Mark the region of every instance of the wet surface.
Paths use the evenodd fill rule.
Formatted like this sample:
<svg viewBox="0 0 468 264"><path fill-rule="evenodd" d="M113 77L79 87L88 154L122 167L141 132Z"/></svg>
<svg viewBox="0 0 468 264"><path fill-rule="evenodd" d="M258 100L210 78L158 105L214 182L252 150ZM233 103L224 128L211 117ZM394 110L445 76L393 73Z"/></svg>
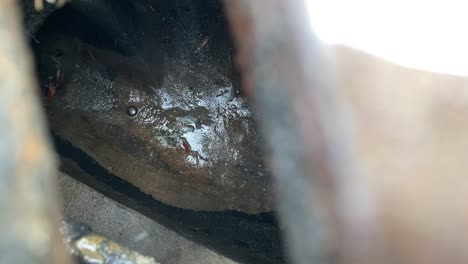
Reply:
<svg viewBox="0 0 468 264"><path fill-rule="evenodd" d="M120 178L112 174L95 162L86 154L66 142L61 141L58 137L54 137L58 152L62 158L61 170L113 200L140 213L195 242L206 246L241 263L284 263L284 254L280 240L279 228L273 213L265 213L252 215L236 211L211 212L207 211L197 211L173 207L156 200ZM85 204L81 206L92 206L94 217L108 213L100 210L93 204ZM120 219L117 215L114 220ZM75 215L80 213L74 211Z"/></svg>
<svg viewBox="0 0 468 264"><path fill-rule="evenodd" d="M102 235L125 247L144 255L153 257L162 264L239 264L234 261L182 236L116 201L111 199L65 174L61 174L58 179L61 193L63 198L64 216L68 225L60 229L66 242L73 241L92 232Z"/></svg>
<svg viewBox="0 0 468 264"><path fill-rule="evenodd" d="M272 200L268 172L263 165L251 107L240 94L231 59L233 48L219 1L120 1L76 1L52 15L37 34L40 44L35 44L39 72L45 92L60 68L65 77L65 83L48 102L44 101L51 127L56 136L82 150L102 167L166 204L182 208L198 210L237 210L250 213L271 212Z"/></svg>

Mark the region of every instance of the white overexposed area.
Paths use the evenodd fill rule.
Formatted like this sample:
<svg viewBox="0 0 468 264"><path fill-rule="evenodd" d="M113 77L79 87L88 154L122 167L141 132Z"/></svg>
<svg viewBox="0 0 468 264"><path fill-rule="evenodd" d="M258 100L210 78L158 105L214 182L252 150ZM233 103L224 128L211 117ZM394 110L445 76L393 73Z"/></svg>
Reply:
<svg viewBox="0 0 468 264"><path fill-rule="evenodd" d="M405 66L437 72L468 76L468 18L467 14L468 6L468 1L445 0L308 0L310 17L313 29L321 40L330 44L341 44L352 47L389 60Z"/></svg>

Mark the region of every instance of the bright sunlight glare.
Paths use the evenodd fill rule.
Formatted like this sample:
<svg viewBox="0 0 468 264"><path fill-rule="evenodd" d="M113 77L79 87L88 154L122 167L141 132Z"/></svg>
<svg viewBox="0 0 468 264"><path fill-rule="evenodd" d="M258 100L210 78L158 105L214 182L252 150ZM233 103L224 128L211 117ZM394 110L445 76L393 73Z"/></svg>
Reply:
<svg viewBox="0 0 468 264"><path fill-rule="evenodd" d="M442 0L307 0L309 5L310 17L314 31L323 42L330 44L341 44L355 48L397 63L401 65L436 72L468 76L468 0Z"/></svg>

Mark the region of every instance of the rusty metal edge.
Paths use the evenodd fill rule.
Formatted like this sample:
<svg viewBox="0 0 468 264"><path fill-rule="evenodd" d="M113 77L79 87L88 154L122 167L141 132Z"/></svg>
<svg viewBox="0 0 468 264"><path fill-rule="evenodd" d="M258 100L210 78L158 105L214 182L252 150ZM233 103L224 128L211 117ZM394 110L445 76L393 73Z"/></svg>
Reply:
<svg viewBox="0 0 468 264"><path fill-rule="evenodd" d="M40 106L37 93L35 76L32 65L31 54L27 46L22 27L18 5L20 1L10 0L0 1L0 58L0 201L0 263L68 263L69 259L63 249L57 228L59 212L59 207L54 179L57 173L57 165L46 130L46 123L43 111Z"/></svg>
<svg viewBox="0 0 468 264"><path fill-rule="evenodd" d="M343 260L342 227L346 221L341 207L344 197L345 174L353 174L347 154L346 132L340 115L339 105L333 92L329 69L321 45L314 35L308 19L306 0L261 0L257 1L241 0L225 0L226 8L237 48L237 63L243 76L243 86L254 99L261 130L266 141L269 164L273 171L277 211L282 224L289 257L293 263L337 263Z"/></svg>

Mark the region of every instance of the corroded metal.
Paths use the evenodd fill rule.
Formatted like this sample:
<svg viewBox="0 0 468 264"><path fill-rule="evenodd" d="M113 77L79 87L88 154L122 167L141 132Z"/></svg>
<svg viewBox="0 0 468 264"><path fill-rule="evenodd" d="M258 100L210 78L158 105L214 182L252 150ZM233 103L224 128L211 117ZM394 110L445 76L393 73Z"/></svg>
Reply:
<svg viewBox="0 0 468 264"><path fill-rule="evenodd" d="M45 132L45 121L35 89L36 85L29 51L26 46L26 40L23 36L16 0L5 0L0 2L0 72L0 218L0 263L67 263L67 259L61 246L56 227L56 220L58 215L56 194L53 178L57 172L55 159Z"/></svg>

